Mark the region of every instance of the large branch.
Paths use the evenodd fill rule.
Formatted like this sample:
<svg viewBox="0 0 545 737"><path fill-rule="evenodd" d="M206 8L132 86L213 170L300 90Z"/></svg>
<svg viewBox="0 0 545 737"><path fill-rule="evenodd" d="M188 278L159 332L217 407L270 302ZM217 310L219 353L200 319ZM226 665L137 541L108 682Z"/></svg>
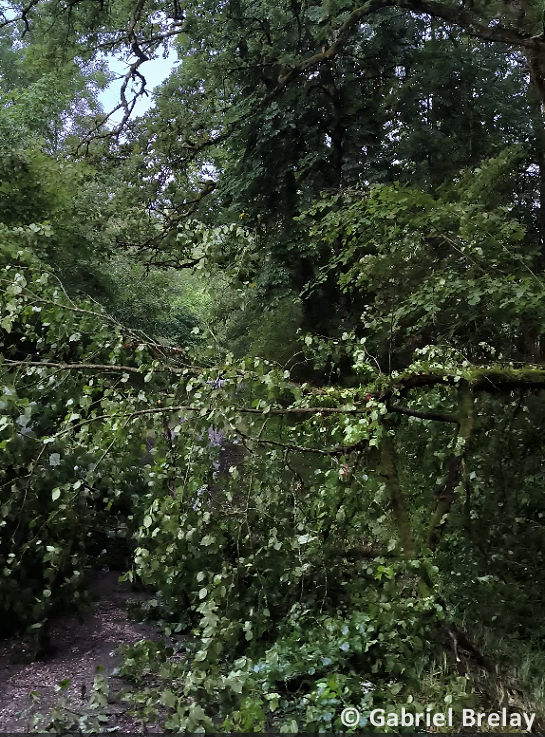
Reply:
<svg viewBox="0 0 545 737"><path fill-rule="evenodd" d="M466 7L456 6L430 0L398 0L397 5L402 8L421 14L440 19L462 28L470 34L484 40L503 43L517 46L527 49L545 51L545 44L542 38L533 36L529 33L508 28L496 22L491 25L478 18L475 12Z"/></svg>
<svg viewBox="0 0 545 737"><path fill-rule="evenodd" d="M293 67L285 74L279 77L275 86L262 101L261 106L266 107L281 91L302 74L313 70L323 63L333 59L340 53L346 44L356 31L359 24L363 19L385 8L397 5L396 0L369 0L368 2L353 11L340 29L334 42L324 49Z"/></svg>
<svg viewBox="0 0 545 737"><path fill-rule="evenodd" d="M369 0L367 3L353 10L338 32L334 41L327 47L291 68L286 74L279 76L277 83L262 101L263 108L292 82L304 73L312 71L323 63L333 59L342 52L347 43L356 35L360 24L365 18L390 7L397 7L417 13L440 19L462 28L469 34L485 40L503 43L520 47L528 51L545 53L545 42L543 38L534 36L526 32L514 30L498 23L493 25L488 24L479 19L475 12L466 8L428 0Z"/></svg>
<svg viewBox="0 0 545 737"><path fill-rule="evenodd" d="M517 389L530 391L545 390L545 365L527 365L519 369L507 366L475 367L460 371L438 369L418 372L409 371L395 378L389 387L374 396L382 400L389 400L394 394L403 394L412 389L433 387L438 385L455 386L465 383L469 384L474 392L481 392L497 394L506 393Z"/></svg>

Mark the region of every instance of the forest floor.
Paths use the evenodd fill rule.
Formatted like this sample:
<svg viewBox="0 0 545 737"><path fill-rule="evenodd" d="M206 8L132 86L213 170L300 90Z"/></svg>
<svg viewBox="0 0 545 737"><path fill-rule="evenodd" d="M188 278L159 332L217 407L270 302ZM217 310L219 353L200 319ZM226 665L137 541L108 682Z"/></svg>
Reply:
<svg viewBox="0 0 545 737"><path fill-rule="evenodd" d="M51 651L49 656L39 661L22 663L20 640L0 641L0 733L28 733L32 731L46 731L50 712L58 703L60 694L65 700L64 712L70 719L89 712L87 708L98 666L104 668L100 671L107 679L109 688L108 705L97 712L106 716L108 721L102 724L101 732L113 729L122 733L163 732L157 725L142 726L140 721L128 714L129 706L116 698L116 694L128 684L114 674L121 658L115 651L120 645L128 645L143 639L161 639L158 631L151 626L132 621L127 614L127 605L148 599L146 595L132 591L130 582L119 582L119 573L105 571L92 573L90 592L94 602L83 615L66 614L50 623ZM32 714L41 714L45 720L33 728ZM31 691L39 693L39 701L32 707ZM59 692L58 683L70 679L68 687Z"/></svg>

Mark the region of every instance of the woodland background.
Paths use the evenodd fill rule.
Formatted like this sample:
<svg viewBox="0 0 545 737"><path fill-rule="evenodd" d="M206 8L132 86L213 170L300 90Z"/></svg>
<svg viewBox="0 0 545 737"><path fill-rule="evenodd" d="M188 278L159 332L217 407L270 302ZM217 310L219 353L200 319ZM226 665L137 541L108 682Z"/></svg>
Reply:
<svg viewBox="0 0 545 737"><path fill-rule="evenodd" d="M536 731L545 728L544 488L545 36L542 4L536 0L370 0L361 6L341 0L32 0L26 4L3 2L0 26L0 569L0 635L26 637L37 655L47 649L47 622L86 597L86 570L105 566L125 572L151 595L150 613L168 633L182 634L180 659L142 644L128 651L123 670L134 681L133 706L147 719L161 702L165 727L172 731L341 732L341 707L357 706L365 730L371 708L475 708L537 712ZM147 92L146 61L175 53L180 60L144 115L135 118L134 105ZM103 110L97 98L112 79L107 60L126 60L117 111Z"/></svg>

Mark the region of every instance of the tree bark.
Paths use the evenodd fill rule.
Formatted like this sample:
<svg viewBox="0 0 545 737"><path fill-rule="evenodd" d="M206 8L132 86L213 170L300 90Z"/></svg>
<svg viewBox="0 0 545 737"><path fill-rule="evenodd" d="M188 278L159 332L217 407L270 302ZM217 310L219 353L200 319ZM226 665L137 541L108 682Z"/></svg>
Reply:
<svg viewBox="0 0 545 737"><path fill-rule="evenodd" d="M428 548L433 551L437 548L446 526L448 515L456 497L456 492L460 479L464 456L473 427L473 398L470 388L466 385L459 389L459 421L454 450L450 458L448 475L445 485L439 493L436 508L429 526L427 544Z"/></svg>

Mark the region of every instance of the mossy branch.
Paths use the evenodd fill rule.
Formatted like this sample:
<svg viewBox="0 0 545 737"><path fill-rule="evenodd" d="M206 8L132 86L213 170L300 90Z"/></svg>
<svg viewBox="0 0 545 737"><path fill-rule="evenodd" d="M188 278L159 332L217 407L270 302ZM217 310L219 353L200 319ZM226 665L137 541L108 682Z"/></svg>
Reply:
<svg viewBox="0 0 545 737"><path fill-rule="evenodd" d="M520 369L510 366L501 366L475 367L453 371L442 369L431 369L420 371L408 371L395 378L391 385L381 393L380 399L388 399L396 393L403 393L412 389L430 387L438 385L457 386L463 384L469 385L474 393L479 392L498 394L504 393L518 389L527 390L545 390L545 367L541 365L526 365Z"/></svg>

